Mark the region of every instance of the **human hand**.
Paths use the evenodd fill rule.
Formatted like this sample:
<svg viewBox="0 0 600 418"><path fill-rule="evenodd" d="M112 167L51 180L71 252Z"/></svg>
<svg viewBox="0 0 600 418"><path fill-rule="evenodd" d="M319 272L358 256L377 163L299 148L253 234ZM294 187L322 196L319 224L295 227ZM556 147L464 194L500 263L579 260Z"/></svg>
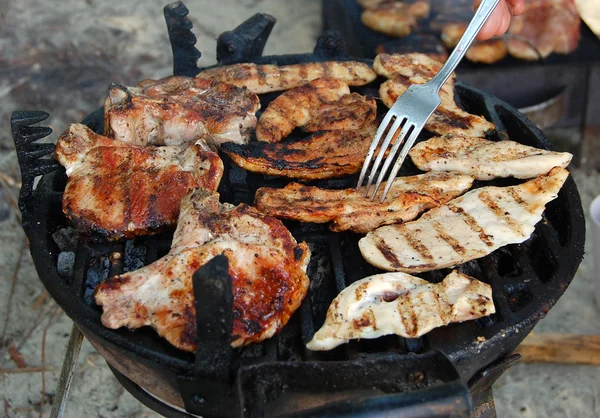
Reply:
<svg viewBox="0 0 600 418"><path fill-rule="evenodd" d="M525 4L525 0L500 0L500 2L492 13L491 15L478 34L477 39L481 40L485 40L495 36L503 35L508 30L512 16L518 16L524 12ZM475 11L479 7L481 0L474 0L474 7Z"/></svg>

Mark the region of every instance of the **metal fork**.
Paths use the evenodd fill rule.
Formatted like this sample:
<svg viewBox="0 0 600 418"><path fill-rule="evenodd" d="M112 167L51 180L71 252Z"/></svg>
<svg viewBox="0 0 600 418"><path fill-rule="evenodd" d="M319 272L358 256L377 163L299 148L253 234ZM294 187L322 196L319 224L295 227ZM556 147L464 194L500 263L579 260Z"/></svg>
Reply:
<svg viewBox="0 0 600 418"><path fill-rule="evenodd" d="M370 147L360 175L356 189L358 191L362 186L375 153L384 134L389 126L385 137L369 174L365 192L365 196L369 196L369 191L379 167L392 140L397 137L390 150L377 179L371 198L373 201L382 182L405 138L407 138L394 165L380 200L383 202L397 174L409 151L429 118L441 103L439 92L441 88L456 68L479 31L499 2L499 0L483 0L474 15L465 32L449 57L438 73L426 83L412 85L401 95L387 113L379 127Z"/></svg>

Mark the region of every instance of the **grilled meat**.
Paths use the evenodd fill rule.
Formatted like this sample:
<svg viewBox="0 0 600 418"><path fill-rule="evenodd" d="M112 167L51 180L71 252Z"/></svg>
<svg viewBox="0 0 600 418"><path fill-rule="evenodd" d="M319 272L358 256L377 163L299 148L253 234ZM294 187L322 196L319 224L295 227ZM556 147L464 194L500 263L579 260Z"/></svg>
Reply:
<svg viewBox="0 0 600 418"><path fill-rule="evenodd" d="M249 171L278 176L300 179L320 179L338 177L354 174L361 168L376 130L376 126L371 126L362 131L330 131L318 132L308 137L297 140L289 140L277 143L256 143L245 145L230 143L223 144L221 149L239 166Z"/></svg>
<svg viewBox="0 0 600 418"><path fill-rule="evenodd" d="M412 53L413 54L395 55L379 54L374 60L374 68L377 73L390 79L380 85L380 97L386 106L391 107L402 93L412 84L423 84L431 79L440 69L442 64L422 54ZM425 129L433 133L440 135L450 134L480 137L485 136L486 132L493 130L495 126L482 117L470 114L459 108L454 101L454 75L452 75L439 92L442 102L425 125Z"/></svg>
<svg viewBox="0 0 600 418"><path fill-rule="evenodd" d="M508 50L506 43L503 39L496 38L483 41L474 42L467 51L465 56L469 61L479 63L492 64L501 60L506 57ZM454 48L466 30L468 23L464 22L457 22L444 25L441 35L441 39L448 48Z"/></svg>
<svg viewBox="0 0 600 418"><path fill-rule="evenodd" d="M453 270L441 283L433 284L419 278L403 273L388 273L371 276L355 282L343 290L333 301L328 310L325 322L306 346L311 350L330 350L353 339L371 339L391 334L395 334L405 338L417 338L438 327L453 323L476 319L495 313L491 286Z"/></svg>
<svg viewBox="0 0 600 418"><path fill-rule="evenodd" d="M214 148L225 142L246 143L256 126L256 112L260 107L260 102L257 96L246 89L222 83L179 76L173 76L158 80L146 80L139 83L138 87L112 86L104 105L105 117L105 132L116 139L136 145L177 145L202 139Z"/></svg>
<svg viewBox="0 0 600 418"><path fill-rule="evenodd" d="M526 60L536 60L540 58L532 46L538 50L543 59L552 53L569 54L577 48L580 37L581 20L576 6L572 0L528 0L525 5L525 10L523 14L512 19L509 30L510 34L523 38L525 42L515 37L508 38L508 51L514 57Z"/></svg>
<svg viewBox="0 0 600 418"><path fill-rule="evenodd" d="M313 132L324 130L362 130L376 118L376 104L374 99L364 97L357 93L350 94L349 86L344 82L336 79L316 79L302 86L286 91L270 103L259 119L256 131L256 136L259 141L270 142L277 142L290 134L297 127L301 127L304 131Z"/></svg>
<svg viewBox="0 0 600 418"><path fill-rule="evenodd" d="M377 47L376 52L378 54L403 54L416 52L421 53L436 61L443 63L448 59L448 53L443 43L436 36L427 34L416 34L414 33L399 39L395 39L385 42Z"/></svg>
<svg viewBox="0 0 600 418"><path fill-rule="evenodd" d="M96 232L113 239L127 238L150 233L174 226L177 220L180 201L190 189L201 188L213 191L217 189L223 172L223 164L216 153L203 151L199 145L152 147L139 147L96 134L85 125L73 124L58 140L55 157L66 169L68 179L62 202L64 214L81 230L87 232Z"/></svg>
<svg viewBox="0 0 600 418"><path fill-rule="evenodd" d="M365 259L371 264L382 269L392 271L401 271L410 273L428 271L453 266L482 257L501 247L509 244L520 243L528 239L533 232L536 224L540 221L546 204L556 198L559 191L569 174L567 170L556 166L547 174L517 186L503 187L484 187L470 192L426 213L418 220L402 224L381 227L371 232L359 241L360 250Z"/></svg>
<svg viewBox="0 0 600 418"><path fill-rule="evenodd" d="M197 344L196 321L192 283L192 275L200 267L220 253L228 258L234 301L232 347L238 347L270 338L284 326L305 297L309 283L306 271L311 252L305 243L298 244L279 220L269 217L246 205L220 205L218 194L198 190L190 193L182 200L180 216L170 252L161 259L136 271L109 278L95 289L95 301L104 308L101 320L106 327L116 329L123 326L132 329L150 325L171 344L180 349L193 352Z"/></svg>
<svg viewBox="0 0 600 418"><path fill-rule="evenodd" d="M364 25L378 32L394 37L402 37L408 35L417 25L418 20L428 17L430 10L429 2L424 0L420 0L413 3L409 3L393 0L387 0L371 6L362 12L361 16L361 20Z"/></svg>
<svg viewBox="0 0 600 418"><path fill-rule="evenodd" d="M435 137L417 144L410 150L409 155L416 166L422 171L455 171L473 176L479 180L490 180L497 177L533 178L549 172L554 167L566 168L572 158L572 154L564 152L562 153L549 151L520 144L516 142L507 140L495 142L481 138L458 136L448 136L446 137Z"/></svg>
<svg viewBox="0 0 600 418"><path fill-rule="evenodd" d="M317 223L331 222L330 229L337 232L348 230L364 234L382 225L413 220L422 212L446 202L459 195L470 188L473 181L473 177L452 173L429 173L421 175L395 178L385 202L381 203L377 197L374 202L364 196L364 192L358 192L353 189L339 190L331 190L291 183L282 189L261 187L256 193L255 206L264 213L280 218Z"/></svg>
<svg viewBox="0 0 600 418"><path fill-rule="evenodd" d="M261 65L246 63L217 67L200 72L195 78L200 79L214 80L242 87L246 87L251 91L257 94L286 90L300 86L318 78L333 78L341 80L351 86L359 86L367 84L374 80L376 76L370 66L364 63L353 61L328 61L320 62L282 66L272 65Z"/></svg>

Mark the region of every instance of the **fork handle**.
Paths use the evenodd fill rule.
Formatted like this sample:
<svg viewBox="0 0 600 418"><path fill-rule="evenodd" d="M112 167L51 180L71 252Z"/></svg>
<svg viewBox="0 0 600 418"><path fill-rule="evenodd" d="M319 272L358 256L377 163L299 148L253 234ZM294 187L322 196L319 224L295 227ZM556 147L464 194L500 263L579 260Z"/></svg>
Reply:
<svg viewBox="0 0 600 418"><path fill-rule="evenodd" d="M469 24L463 35L447 60L440 70L428 83L438 92L456 68L482 27L498 4L500 0L482 0L482 1Z"/></svg>

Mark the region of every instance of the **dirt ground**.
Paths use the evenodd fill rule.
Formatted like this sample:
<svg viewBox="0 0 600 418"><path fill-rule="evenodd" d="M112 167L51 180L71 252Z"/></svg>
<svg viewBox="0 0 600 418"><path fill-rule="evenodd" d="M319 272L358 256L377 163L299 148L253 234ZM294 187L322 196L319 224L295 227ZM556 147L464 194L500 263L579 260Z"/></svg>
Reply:
<svg viewBox="0 0 600 418"><path fill-rule="evenodd" d="M133 84L144 78L157 78L172 73L171 53L162 10L167 1L67 0L56 2L36 0L11 1L0 0L0 243L0 345L0 390L3 396L0 417L48 417L72 322L46 293L35 271L19 221L19 213L15 204L20 179L9 124L11 111L35 109L48 111L51 117L42 124L54 129L51 141L70 123L77 121L100 106L110 83ZM582 366L518 364L508 371L494 386L498 417L600 417L598 402L600 387L597 367ZM186 0L202 55L200 66L215 63L215 40L221 32L232 28L256 12L269 12L278 19L265 51L270 54L306 52L312 49L321 27L319 0ZM67 417L153 417L159 416L140 404L119 385L98 353L85 341L80 357L66 413ZM586 257L571 287L537 328L536 332L600 333L600 323L590 290L597 279L591 259ZM585 173L573 170L586 209L593 197L600 193L600 179L597 173Z"/></svg>

